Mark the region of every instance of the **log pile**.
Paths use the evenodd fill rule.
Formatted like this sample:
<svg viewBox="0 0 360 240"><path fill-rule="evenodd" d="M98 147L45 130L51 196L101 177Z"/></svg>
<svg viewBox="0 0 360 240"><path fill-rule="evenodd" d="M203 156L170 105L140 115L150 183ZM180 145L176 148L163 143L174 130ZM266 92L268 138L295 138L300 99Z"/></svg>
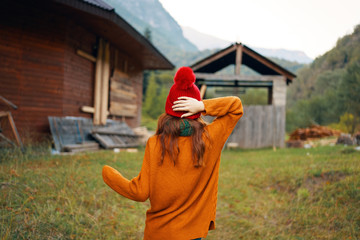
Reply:
<svg viewBox="0 0 360 240"><path fill-rule="evenodd" d="M324 126L317 125L313 125L308 128L301 128L297 129L290 134L290 140L305 140L317 138L322 138L332 136L339 136L341 132L337 130L334 130Z"/></svg>

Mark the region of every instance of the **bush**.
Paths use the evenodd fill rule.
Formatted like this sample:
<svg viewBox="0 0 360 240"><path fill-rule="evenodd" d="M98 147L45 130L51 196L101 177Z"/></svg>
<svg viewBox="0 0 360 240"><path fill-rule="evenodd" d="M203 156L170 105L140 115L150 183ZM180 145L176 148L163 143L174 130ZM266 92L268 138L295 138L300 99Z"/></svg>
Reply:
<svg viewBox="0 0 360 240"><path fill-rule="evenodd" d="M354 130L353 132L353 128L354 122L359 124L360 120L359 118L355 119L354 120L354 116L350 113L345 113L340 117L340 121L338 123L330 124L329 127L339 130L346 133L352 133L358 131L360 131L360 125L355 126Z"/></svg>

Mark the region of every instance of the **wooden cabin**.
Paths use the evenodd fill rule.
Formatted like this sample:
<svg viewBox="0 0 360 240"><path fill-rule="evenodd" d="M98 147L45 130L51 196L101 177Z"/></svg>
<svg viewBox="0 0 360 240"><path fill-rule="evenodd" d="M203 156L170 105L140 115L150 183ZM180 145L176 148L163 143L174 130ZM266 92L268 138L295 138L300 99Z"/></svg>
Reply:
<svg viewBox="0 0 360 240"><path fill-rule="evenodd" d="M208 87L218 87L235 89L240 88L244 89L249 88L266 88L268 91L268 101L267 105L247 105L244 102L244 115L240 120L233 132L228 141L229 145L244 148L283 147L285 144L285 118L286 96L286 87L297 76L287 70L241 43L235 43L226 48L219 51L199 61L191 66L195 73L202 97L204 97ZM259 74L258 75L248 76L241 74L241 65L245 65ZM230 65L234 65L234 74L226 75L216 73Z"/></svg>
<svg viewBox="0 0 360 240"><path fill-rule="evenodd" d="M167 59L146 39L122 18L116 14L113 8L101 0L6 0L1 2L0 27L0 95L15 104L19 108L11 112L21 136L42 133L49 133L48 116L72 116L92 118L95 125L105 124L107 118L125 120L129 126L134 127L139 126L141 115L143 75L143 70L168 69L173 69L174 65ZM7 107L0 103L0 109Z"/></svg>

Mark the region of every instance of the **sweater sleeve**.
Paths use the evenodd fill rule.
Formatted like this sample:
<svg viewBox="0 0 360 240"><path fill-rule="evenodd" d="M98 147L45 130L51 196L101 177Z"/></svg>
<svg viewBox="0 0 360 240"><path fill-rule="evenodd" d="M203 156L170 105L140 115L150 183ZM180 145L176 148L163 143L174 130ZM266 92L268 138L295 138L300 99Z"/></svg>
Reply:
<svg viewBox="0 0 360 240"><path fill-rule="evenodd" d="M203 114L216 117L212 123L208 125L208 129L214 140L222 146L230 135L235 127L238 121L243 115L243 108L241 100L237 97L222 97L218 98L203 100L205 110Z"/></svg>
<svg viewBox="0 0 360 240"><path fill-rule="evenodd" d="M111 167L106 165L103 167L102 174L104 182L111 188L116 192L123 196L132 200L141 202L146 201L149 197L149 159L150 156L149 151L150 151L148 146L146 146L144 158L141 170L138 176L130 180L130 181L121 175L118 171Z"/></svg>

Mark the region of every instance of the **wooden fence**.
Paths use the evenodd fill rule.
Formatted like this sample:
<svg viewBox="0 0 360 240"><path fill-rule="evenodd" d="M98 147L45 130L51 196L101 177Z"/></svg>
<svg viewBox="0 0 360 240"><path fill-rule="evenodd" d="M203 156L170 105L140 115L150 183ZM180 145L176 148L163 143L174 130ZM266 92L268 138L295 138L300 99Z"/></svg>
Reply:
<svg viewBox="0 0 360 240"><path fill-rule="evenodd" d="M253 106L244 106L244 115L239 121L229 138L227 144L232 143L230 144L240 148L254 148L275 147L285 147L285 106L263 105L255 105ZM213 118L208 116L204 117L206 122L211 122Z"/></svg>
<svg viewBox="0 0 360 240"><path fill-rule="evenodd" d="M280 147L284 147L285 143L285 106L281 106L267 105L263 106L257 105L252 106L244 106L244 114L236 126L233 132L229 138L227 143L235 143L238 147L243 148L253 148L274 147L272 146Z"/></svg>

